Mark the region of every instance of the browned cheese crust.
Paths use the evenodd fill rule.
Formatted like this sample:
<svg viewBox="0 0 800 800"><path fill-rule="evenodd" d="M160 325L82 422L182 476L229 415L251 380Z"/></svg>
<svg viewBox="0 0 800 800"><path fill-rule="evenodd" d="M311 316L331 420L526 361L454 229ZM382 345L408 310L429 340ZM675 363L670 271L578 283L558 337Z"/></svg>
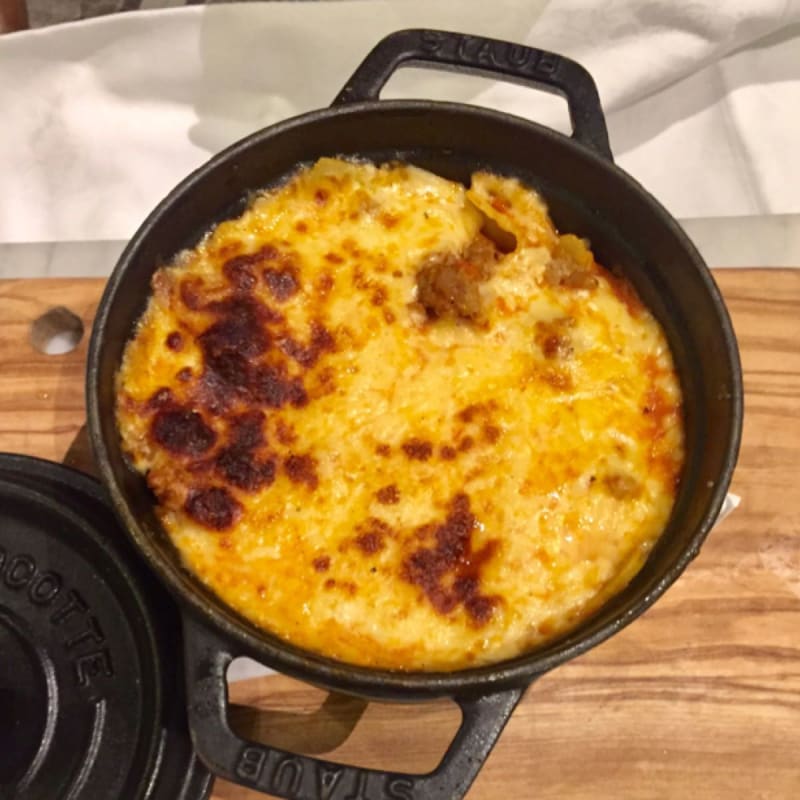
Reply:
<svg viewBox="0 0 800 800"><path fill-rule="evenodd" d="M117 418L126 453L156 494L159 517L188 569L238 612L289 642L347 662L397 669L457 669L516 656L572 628L631 580L669 517L683 461L680 387L663 334L630 285L597 264L587 242L556 231L538 194L514 180L479 172L468 189L407 165L370 166L325 158L254 201L243 217L221 224L197 246L156 271L151 302L127 348L118 378Z"/></svg>

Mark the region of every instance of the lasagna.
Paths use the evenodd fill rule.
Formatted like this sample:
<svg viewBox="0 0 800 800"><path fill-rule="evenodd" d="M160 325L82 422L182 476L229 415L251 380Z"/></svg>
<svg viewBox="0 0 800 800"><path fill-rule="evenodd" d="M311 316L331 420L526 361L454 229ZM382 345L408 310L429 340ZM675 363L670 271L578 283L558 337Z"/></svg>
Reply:
<svg viewBox="0 0 800 800"><path fill-rule="evenodd" d="M148 305L127 345L117 378L117 421L125 452L154 492L159 518L187 569L244 618L294 645L352 664L397 670L457 670L518 656L570 630L631 581L669 519L683 463L681 390L664 333L629 283L596 263L588 241L557 231L538 192L515 179L477 171L467 187L405 163L372 164L325 157L255 197L241 217L223 222L155 273Z"/></svg>

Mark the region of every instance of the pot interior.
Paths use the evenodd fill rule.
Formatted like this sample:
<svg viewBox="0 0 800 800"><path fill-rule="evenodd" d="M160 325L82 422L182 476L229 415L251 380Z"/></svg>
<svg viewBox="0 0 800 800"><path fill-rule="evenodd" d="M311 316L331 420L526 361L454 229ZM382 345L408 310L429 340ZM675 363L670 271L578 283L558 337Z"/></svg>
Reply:
<svg viewBox="0 0 800 800"><path fill-rule="evenodd" d="M526 121L495 112L453 104L405 101L356 104L309 114L269 128L230 148L187 178L158 207L139 230L116 267L99 310L89 358L88 396L92 434L100 469L117 508L139 548L170 587L208 619L239 641L251 655L285 672L334 688L388 697L446 694L519 684L598 643L641 613L672 583L698 549L719 511L735 461L741 420L741 390L737 349L725 308L702 260L673 220L640 186L610 163L563 136ZM114 378L126 342L147 303L151 274L183 248L193 246L214 224L242 213L252 192L274 184L301 164L323 156L359 157L379 162L400 158L447 178L466 182L477 168L517 177L543 193L558 228L589 238L599 263L618 270L633 283L666 332L683 387L687 456L678 496L668 528L631 584L573 632L537 651L503 664L448 674L403 674L349 667L290 647L234 614L180 567L177 556L153 513L153 499L143 479L125 465L114 420Z"/></svg>

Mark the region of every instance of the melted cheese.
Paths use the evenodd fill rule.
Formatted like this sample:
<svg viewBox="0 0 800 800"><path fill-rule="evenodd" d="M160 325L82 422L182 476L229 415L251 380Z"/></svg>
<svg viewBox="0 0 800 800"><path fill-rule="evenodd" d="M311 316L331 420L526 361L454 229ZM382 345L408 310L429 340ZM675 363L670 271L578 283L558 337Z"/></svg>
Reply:
<svg viewBox="0 0 800 800"><path fill-rule="evenodd" d="M325 158L255 200L241 218L221 223L196 247L156 273L152 300L127 348L118 376L118 422L126 452L157 493L160 519L189 570L243 616L294 644L346 662L402 670L453 670L514 657L575 626L633 578L669 517L683 458L680 389L663 333L628 285L595 264L585 242L556 232L539 195L512 179L477 173L469 189L410 166L361 164ZM479 286L481 319L432 318L418 302L418 272L431 254L463 253L479 232L495 225L515 239ZM590 279L559 281L556 267L566 259Z"/></svg>

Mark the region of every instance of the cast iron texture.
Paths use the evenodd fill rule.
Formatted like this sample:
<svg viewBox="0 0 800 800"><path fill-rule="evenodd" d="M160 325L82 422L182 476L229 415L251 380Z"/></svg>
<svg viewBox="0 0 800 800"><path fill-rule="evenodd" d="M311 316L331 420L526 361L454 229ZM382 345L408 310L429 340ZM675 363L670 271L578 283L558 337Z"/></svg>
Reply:
<svg viewBox="0 0 800 800"><path fill-rule="evenodd" d="M204 800L210 791L211 776L194 755L188 731L180 665L179 619L174 604L146 569L117 524L99 483L67 468L37 459L0 453L0 692L4 720L0 730L0 797L21 800L120 800Z"/></svg>
<svg viewBox="0 0 800 800"><path fill-rule="evenodd" d="M462 712L462 722L441 763L431 774L421 776L388 772L333 763L241 740L231 730L227 720L226 671L231 661L244 651L231 643L230 637L213 632L205 622L196 622L187 615L184 620L188 680L195 688L190 708L190 724L198 754L209 754L211 768L229 779L279 797L330 800L449 800L462 797L472 783L524 692L521 687L471 697L459 696L455 698Z"/></svg>
<svg viewBox="0 0 800 800"><path fill-rule="evenodd" d="M124 524L152 567L185 604L191 725L199 753L216 773L284 797L457 798L464 793L524 689L537 676L596 645L642 614L676 579L699 550L720 509L736 460L741 430L742 392L738 351L726 309L706 265L674 220L643 188L611 162L603 117L592 80L580 66L550 53L486 39L436 31L402 31L382 40L347 84L334 107L297 117L259 132L225 150L182 182L149 216L122 255L101 301L90 346L87 389L90 430L100 471ZM535 652L500 664L450 673L403 673L350 666L295 648L240 618L184 570L153 512L153 499L143 479L126 465L114 421L114 378L126 342L147 302L149 281L156 268L195 243L214 224L242 213L250 193L275 183L301 165L323 156L353 156L379 162L398 158L465 184L478 168L517 177L543 192L558 228L589 237L598 260L628 277L666 330L684 390L687 459L672 518L645 565L629 586L577 629ZM384 775L297 757L237 740L225 722L224 666L236 655L248 655L283 672L327 688L373 698L409 701L449 695L462 704L466 720L442 766L428 777ZM572 139L511 115L459 104L424 101L375 101L390 72L405 62L495 74L567 95L575 130ZM360 780L368 781L372 794L359 794ZM339 783L324 770L345 770Z"/></svg>

